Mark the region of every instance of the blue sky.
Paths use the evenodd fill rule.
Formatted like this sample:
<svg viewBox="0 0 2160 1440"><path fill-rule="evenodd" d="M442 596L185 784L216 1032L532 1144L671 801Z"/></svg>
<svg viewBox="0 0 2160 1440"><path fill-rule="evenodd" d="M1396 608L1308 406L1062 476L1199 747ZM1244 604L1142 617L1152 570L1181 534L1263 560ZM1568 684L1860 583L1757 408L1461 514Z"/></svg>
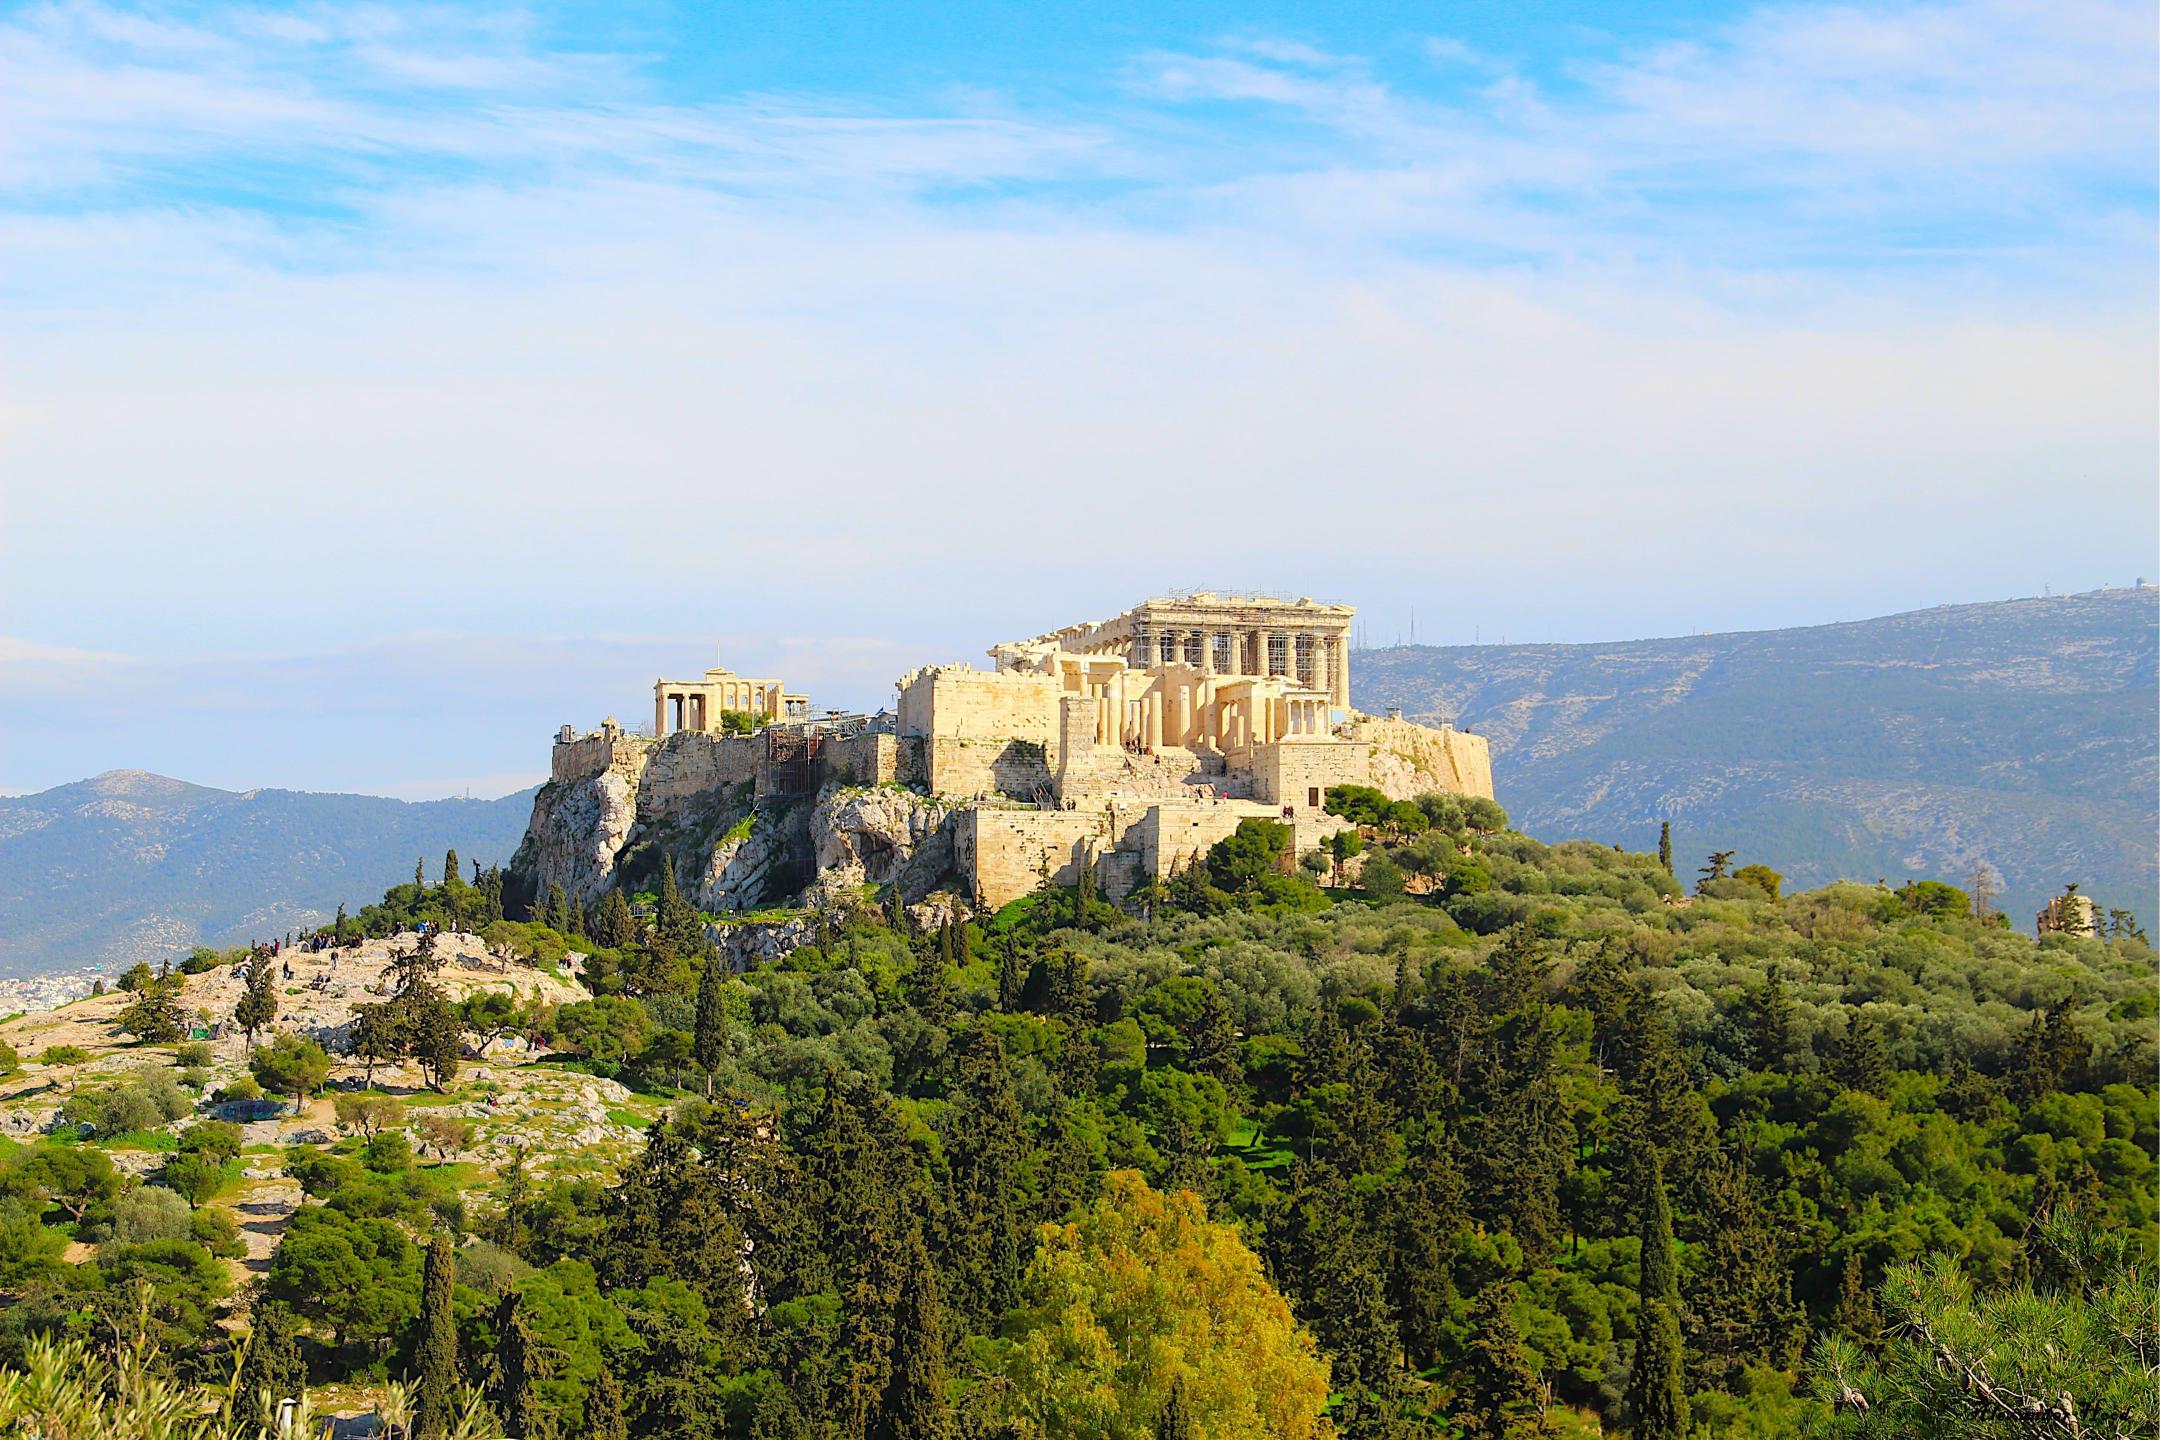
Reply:
<svg viewBox="0 0 2160 1440"><path fill-rule="evenodd" d="M1361 604L1373 636L1578 640L1807 623L2155 575L2155 40L2146 5L1956 1L1921 5L1210 5L0 6L0 788L35 788L122 765L213 783L433 793L506 788L539 769L554 725L636 713L654 669L700 667L714 647L841 704L877 704L895 674L1183 585L1287 590Z"/></svg>

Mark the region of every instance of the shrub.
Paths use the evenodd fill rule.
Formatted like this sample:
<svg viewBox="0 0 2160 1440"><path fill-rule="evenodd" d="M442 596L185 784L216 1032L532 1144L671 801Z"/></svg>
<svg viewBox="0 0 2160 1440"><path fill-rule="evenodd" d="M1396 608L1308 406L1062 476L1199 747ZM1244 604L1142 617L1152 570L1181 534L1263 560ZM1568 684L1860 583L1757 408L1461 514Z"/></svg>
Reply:
<svg viewBox="0 0 2160 1440"><path fill-rule="evenodd" d="M90 1052L82 1047L70 1044L48 1046L36 1058L41 1065L57 1067L80 1064L90 1059Z"/></svg>
<svg viewBox="0 0 2160 1440"><path fill-rule="evenodd" d="M192 1112L195 1100L168 1074L160 1073L140 1076L120 1084L77 1093L60 1108L60 1119L71 1124L89 1126L95 1138L106 1138L129 1131L155 1129Z"/></svg>
<svg viewBox="0 0 2160 1440"><path fill-rule="evenodd" d="M223 959L218 951L204 946L197 946L180 962L179 969L183 974L194 975L205 973L221 964Z"/></svg>
<svg viewBox="0 0 2160 1440"><path fill-rule="evenodd" d="M20 1069L21 1062L19 1053L13 1046L0 1041L0 1077L12 1075Z"/></svg>
<svg viewBox="0 0 2160 1440"><path fill-rule="evenodd" d="M192 1238L191 1208L188 1201L173 1189L156 1186L139 1186L121 1195L114 1203L112 1237L115 1244L132 1245Z"/></svg>
<svg viewBox="0 0 2160 1440"><path fill-rule="evenodd" d="M175 1051L176 1062L183 1067L194 1068L208 1067L213 1061L214 1055L212 1048L207 1042L191 1041L179 1045Z"/></svg>
<svg viewBox="0 0 2160 1440"><path fill-rule="evenodd" d="M251 1075L243 1075L215 1091L211 1099L220 1103L260 1101L265 1094L261 1086Z"/></svg>

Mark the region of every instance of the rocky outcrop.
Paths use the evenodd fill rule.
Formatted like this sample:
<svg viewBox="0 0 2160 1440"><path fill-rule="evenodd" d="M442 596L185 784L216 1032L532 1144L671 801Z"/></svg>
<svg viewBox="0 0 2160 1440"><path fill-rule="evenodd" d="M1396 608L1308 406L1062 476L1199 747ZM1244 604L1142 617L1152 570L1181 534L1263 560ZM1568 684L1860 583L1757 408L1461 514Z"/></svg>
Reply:
<svg viewBox="0 0 2160 1440"><path fill-rule="evenodd" d="M572 899L589 902L603 895L613 880L616 862L637 820L637 776L621 768L611 767L597 774L566 782L550 782L536 795L531 822L511 865L512 871L528 880L534 894L544 896L550 887L559 884Z"/></svg>
<svg viewBox="0 0 2160 1440"><path fill-rule="evenodd" d="M1494 795L1490 751L1485 737L1449 728L1433 728L1396 719L1360 716L1352 722L1347 734L1371 744L1371 784L1398 800L1433 791L1490 798Z"/></svg>
<svg viewBox="0 0 2160 1440"><path fill-rule="evenodd" d="M749 910L783 901L807 879L803 859L811 846L806 821L808 807L799 804L760 806L722 835L705 854L693 890L694 903L707 912L720 913Z"/></svg>
<svg viewBox="0 0 2160 1440"><path fill-rule="evenodd" d="M899 882L905 897L913 901L929 891L954 867L953 817L958 807L954 802L894 787L829 787L820 796L810 818L809 829L817 871L859 876L857 883L883 885Z"/></svg>

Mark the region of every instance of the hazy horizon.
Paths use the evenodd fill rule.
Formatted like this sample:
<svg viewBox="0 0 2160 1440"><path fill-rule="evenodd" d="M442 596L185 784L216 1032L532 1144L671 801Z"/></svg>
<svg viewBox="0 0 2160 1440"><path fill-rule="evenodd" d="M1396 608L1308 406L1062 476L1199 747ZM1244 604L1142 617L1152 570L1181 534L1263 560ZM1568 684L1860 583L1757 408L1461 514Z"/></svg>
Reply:
<svg viewBox="0 0 2160 1440"><path fill-rule="evenodd" d="M1357 603L1370 638L1579 642L1814 624L2160 576L2154 59L2148 10L2130 3L1656 4L1628 7L1098 7L1072 13L983 2L836 12L749 5L371 6L355 10L56 2L0 14L0 786L29 791L119 767L237 789L269 783L415 797L531 776L556 724L638 719L653 677L712 663L783 676L826 705L875 706L899 672L1180 588L1260 588Z"/></svg>

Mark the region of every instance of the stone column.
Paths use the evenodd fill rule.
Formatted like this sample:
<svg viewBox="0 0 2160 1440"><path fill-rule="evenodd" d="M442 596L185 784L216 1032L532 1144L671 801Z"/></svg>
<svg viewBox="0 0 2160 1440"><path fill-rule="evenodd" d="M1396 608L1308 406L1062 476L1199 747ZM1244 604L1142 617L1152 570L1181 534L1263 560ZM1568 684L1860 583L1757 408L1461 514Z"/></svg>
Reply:
<svg viewBox="0 0 2160 1440"><path fill-rule="evenodd" d="M1338 634L1331 637L1329 643L1329 662L1331 702L1334 707L1347 710L1349 706L1348 648L1344 637Z"/></svg>
<svg viewBox="0 0 2160 1440"><path fill-rule="evenodd" d="M1144 742L1150 750L1160 750L1163 744L1161 692L1158 688L1143 701L1144 724L1145 733Z"/></svg>
<svg viewBox="0 0 2160 1440"><path fill-rule="evenodd" d="M1212 675L1216 673L1215 632L1211 631L1200 631L1201 661L1200 667L1203 673Z"/></svg>

